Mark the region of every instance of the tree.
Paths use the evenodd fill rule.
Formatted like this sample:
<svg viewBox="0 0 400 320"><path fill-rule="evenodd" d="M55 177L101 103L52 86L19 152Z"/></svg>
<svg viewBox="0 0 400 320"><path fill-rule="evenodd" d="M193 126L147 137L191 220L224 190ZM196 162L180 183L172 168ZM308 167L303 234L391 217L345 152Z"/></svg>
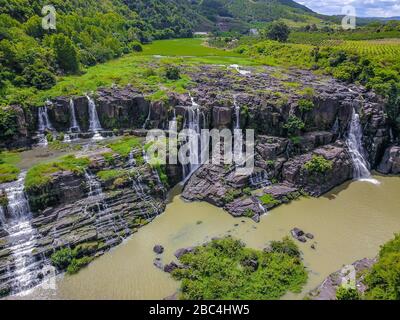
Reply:
<svg viewBox="0 0 400 320"><path fill-rule="evenodd" d="M273 22L267 30L266 35L269 39L278 41L282 42L286 42L288 38L290 33L290 29L289 28L285 23L281 22Z"/></svg>
<svg viewBox="0 0 400 320"><path fill-rule="evenodd" d="M64 71L69 72L76 73L79 69L79 64L77 51L71 40L63 34L58 34L53 37L52 45L55 52L57 62Z"/></svg>

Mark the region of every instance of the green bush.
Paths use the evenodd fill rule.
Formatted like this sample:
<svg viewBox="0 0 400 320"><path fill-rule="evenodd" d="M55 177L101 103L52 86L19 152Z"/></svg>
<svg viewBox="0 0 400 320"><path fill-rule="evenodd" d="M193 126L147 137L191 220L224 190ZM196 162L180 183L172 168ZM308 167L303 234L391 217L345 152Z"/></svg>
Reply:
<svg viewBox="0 0 400 320"><path fill-rule="evenodd" d="M132 51L139 52L143 51L142 45L137 41L132 41L134 42L130 42L128 45L129 50Z"/></svg>
<svg viewBox="0 0 400 320"><path fill-rule="evenodd" d="M185 254L179 260L185 267L174 270L172 274L174 278L181 281L181 294L180 298L194 300L216 299L221 300L240 300L244 299L255 300L261 300L278 299L289 291L300 292L307 279L307 273L300 259L281 252L264 252L248 248L240 241L229 237L223 239L215 240L203 246L197 247L194 252Z"/></svg>
<svg viewBox="0 0 400 320"><path fill-rule="evenodd" d="M241 191L236 189L229 189L224 196L224 198L223 199L225 204L232 202L241 195Z"/></svg>
<svg viewBox="0 0 400 320"><path fill-rule="evenodd" d="M400 300L400 234L396 234L394 239L382 246L379 255L379 260L372 268L365 277L365 281L368 287L368 288L365 294L368 299L379 300Z"/></svg>
<svg viewBox="0 0 400 320"><path fill-rule="evenodd" d="M290 33L290 29L289 28L285 23L281 22L277 21L279 22L273 22L268 28L266 32L266 37L267 35L268 39L275 40L282 42L286 42L288 38Z"/></svg>
<svg viewBox="0 0 400 320"><path fill-rule="evenodd" d="M93 261L93 257L83 257L83 258L76 259L78 258L73 258L67 268L67 273L70 274L75 274L81 269L86 266L91 262Z"/></svg>
<svg viewBox="0 0 400 320"><path fill-rule="evenodd" d="M299 109L304 113L307 112L312 111L314 109L314 105L313 101L304 99L300 99L298 102Z"/></svg>
<svg viewBox="0 0 400 320"><path fill-rule="evenodd" d="M305 128L305 125L303 121L297 117L292 115L291 117L290 115L287 121L283 126L283 128L287 130L290 135L296 134L297 133Z"/></svg>
<svg viewBox="0 0 400 320"><path fill-rule="evenodd" d="M174 66L168 66L166 69L165 73L165 77L170 80L177 80L181 78L180 75L180 71L178 67Z"/></svg>
<svg viewBox="0 0 400 320"><path fill-rule="evenodd" d="M332 162L328 160L327 160L322 156L313 155L311 160L305 163L303 167L304 167L304 169L311 173L315 173L320 174L326 173L328 171L332 170Z"/></svg>
<svg viewBox="0 0 400 320"><path fill-rule="evenodd" d="M357 289L353 288L351 288L339 287L337 291L336 292L336 299L339 300L361 300L361 297Z"/></svg>
<svg viewBox="0 0 400 320"><path fill-rule="evenodd" d="M59 250L52 254L51 258L51 262L53 266L60 270L63 270L67 268L71 262L73 258L73 251L69 248L65 248Z"/></svg>
<svg viewBox="0 0 400 320"><path fill-rule="evenodd" d="M79 69L79 63L77 51L74 45L70 39L66 36L62 34L58 34L53 36L52 42L52 46L55 52L57 62L64 71L67 72L76 73Z"/></svg>
<svg viewBox="0 0 400 320"><path fill-rule="evenodd" d="M274 198L271 194L265 194L259 198L262 204L270 208L271 207L273 207L279 204L280 204L280 202Z"/></svg>
<svg viewBox="0 0 400 320"><path fill-rule="evenodd" d="M270 246L270 247L273 252L286 254L293 257L299 258L301 257L301 253L299 249L293 240L286 236L280 241L271 241Z"/></svg>

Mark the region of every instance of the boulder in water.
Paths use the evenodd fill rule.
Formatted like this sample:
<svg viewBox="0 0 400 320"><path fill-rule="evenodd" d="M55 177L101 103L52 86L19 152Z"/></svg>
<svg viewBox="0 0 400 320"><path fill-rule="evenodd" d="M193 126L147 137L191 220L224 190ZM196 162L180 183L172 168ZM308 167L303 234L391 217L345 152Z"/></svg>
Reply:
<svg viewBox="0 0 400 320"><path fill-rule="evenodd" d="M153 251L157 254L162 254L164 251L164 247L161 245L155 245L153 249Z"/></svg>
<svg viewBox="0 0 400 320"><path fill-rule="evenodd" d="M164 272L170 273L176 269L180 267L174 262L172 262L164 266L163 271L164 269Z"/></svg>

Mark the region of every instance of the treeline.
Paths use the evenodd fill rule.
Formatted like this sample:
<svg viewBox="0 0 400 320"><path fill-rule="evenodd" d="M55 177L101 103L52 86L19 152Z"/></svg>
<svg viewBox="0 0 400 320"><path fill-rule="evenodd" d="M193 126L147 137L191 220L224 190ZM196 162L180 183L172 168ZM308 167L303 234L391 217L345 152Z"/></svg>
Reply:
<svg viewBox="0 0 400 320"><path fill-rule="evenodd" d="M157 39L177 37L190 37L195 25L200 18L190 11L184 1L138 0L133 1L115 0L53 0L52 4L56 10L56 30L46 30L42 28L42 8L49 2L38 0L0 0L0 97L6 95L7 88L24 87L33 87L39 89L48 89L55 85L57 75L78 73L85 67L104 62L130 52L141 50L141 44Z"/></svg>

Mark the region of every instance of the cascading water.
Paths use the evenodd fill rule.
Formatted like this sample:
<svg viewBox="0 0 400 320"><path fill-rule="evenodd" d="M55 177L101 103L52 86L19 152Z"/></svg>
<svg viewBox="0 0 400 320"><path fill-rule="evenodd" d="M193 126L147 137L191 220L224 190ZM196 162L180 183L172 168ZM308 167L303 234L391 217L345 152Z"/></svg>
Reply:
<svg viewBox="0 0 400 320"><path fill-rule="evenodd" d="M240 126L240 107L238 103L237 102L236 96L234 96L235 121L234 134L234 145L233 149L234 159L236 166L241 165L242 165L244 161L243 156L243 137Z"/></svg>
<svg viewBox="0 0 400 320"><path fill-rule="evenodd" d="M48 111L47 106L43 106L45 107L39 107L38 110L38 121L39 143L37 143L41 146L47 146L48 142L45 134L45 130L54 131L54 129L52 125L48 116ZM46 104L50 104L49 100L48 102L47 100Z"/></svg>
<svg viewBox="0 0 400 320"><path fill-rule="evenodd" d="M146 129L147 125L151 118L151 105L149 105L149 108L147 117L142 127L142 129Z"/></svg>
<svg viewBox="0 0 400 320"><path fill-rule="evenodd" d="M123 218L120 214L113 217L114 213L109 208L106 202L105 196L100 182L93 174L88 171L85 171L85 178L89 187L89 192L88 196L96 201L97 206L96 219L96 228L97 232L100 236L104 236L107 242L113 241L113 234L110 234L110 228L114 231L114 235L121 229L129 230L127 222ZM110 226L110 221L112 223ZM87 208L84 209L87 211Z"/></svg>
<svg viewBox="0 0 400 320"><path fill-rule="evenodd" d="M95 134L93 138L95 140L99 140L103 139L99 132L103 130L99 120L95 102L94 101L89 95L86 95L87 99L88 99L89 119L89 130L90 132L94 132Z"/></svg>
<svg viewBox="0 0 400 320"><path fill-rule="evenodd" d="M19 176L17 181L12 182L6 185L5 192L8 199L7 212L8 218L5 222L6 229L8 233L7 240L11 245L9 248L12 254L14 261L14 267L10 273L12 293L17 293L28 289L38 284L38 274L43 267L44 261L34 257L34 250L38 237L36 230L31 226L31 214L29 204L24 189L24 184L26 173L22 172Z"/></svg>
<svg viewBox="0 0 400 320"><path fill-rule="evenodd" d="M183 166L183 177L185 182L201 165L202 161L201 152L204 142L201 136L201 132L200 119L201 113L199 105L195 102L193 97L190 95L192 105L186 111L185 115L184 128L189 130L195 135L189 138L189 163ZM204 120L204 114L203 117Z"/></svg>
<svg viewBox="0 0 400 320"><path fill-rule="evenodd" d="M69 106L70 112L70 130L69 128L70 133L79 133L81 130L76 118L76 116L74 102L71 98L70 100Z"/></svg>
<svg viewBox="0 0 400 320"><path fill-rule="evenodd" d="M364 149L362 144L362 140L363 134L359 116L353 108L352 119L351 117L350 127L346 143L352 159L354 171L353 174L353 178L357 180L366 181L376 184L380 183L376 180L371 178L371 174L369 170L369 164L364 155L365 154Z"/></svg>

